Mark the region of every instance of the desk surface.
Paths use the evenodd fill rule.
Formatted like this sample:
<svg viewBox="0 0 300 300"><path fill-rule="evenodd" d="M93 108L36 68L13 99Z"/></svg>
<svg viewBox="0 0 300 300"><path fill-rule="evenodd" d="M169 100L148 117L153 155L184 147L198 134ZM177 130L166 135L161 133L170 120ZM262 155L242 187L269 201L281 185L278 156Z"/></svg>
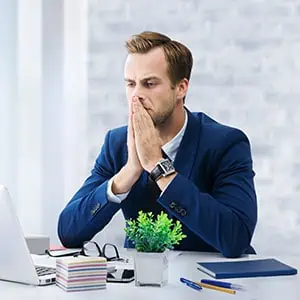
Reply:
<svg viewBox="0 0 300 300"><path fill-rule="evenodd" d="M192 289L179 282L179 277L184 277L196 281L201 279L210 277L197 270L196 261L215 261L224 260L224 257L217 254L193 252L181 252L171 256L169 267L169 282L166 286L161 288L155 287L136 287L134 282L124 284L116 283L108 283L105 290L82 292L66 293L55 285L40 287L36 287L15 283L0 281L0 291L1 299L34 299L52 299L76 299L103 300L107 299L138 300L168 299L177 300L187 299L191 300L196 299L230 299L230 297L236 297L236 299L262 300L271 299L273 300L280 299L298 300L300 293L300 275L274 277L254 278L230 279L230 282L241 284L246 287L246 291L238 291L235 296L221 292L205 289L199 292ZM300 257L282 256L277 258L283 262L291 265L299 270L300 268ZM49 265L53 265L56 262L48 258L38 258L39 262L45 262ZM252 255L242 259L252 258ZM263 257L255 256L258 259Z"/></svg>

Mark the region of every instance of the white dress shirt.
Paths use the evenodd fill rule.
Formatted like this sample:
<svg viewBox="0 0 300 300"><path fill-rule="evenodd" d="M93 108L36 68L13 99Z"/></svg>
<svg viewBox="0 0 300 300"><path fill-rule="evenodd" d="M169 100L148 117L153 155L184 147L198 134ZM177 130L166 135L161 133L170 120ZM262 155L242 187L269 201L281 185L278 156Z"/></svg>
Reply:
<svg viewBox="0 0 300 300"><path fill-rule="evenodd" d="M163 144L162 149L170 159L174 162L177 152L185 132L187 126L188 116L187 118L187 113L185 110L185 119L183 127L181 129L173 139L164 145ZM114 177L113 177L108 181L107 190L107 197L108 201L117 203L121 203L128 195L130 191L130 189L128 192L120 194L114 194L112 191L112 184Z"/></svg>

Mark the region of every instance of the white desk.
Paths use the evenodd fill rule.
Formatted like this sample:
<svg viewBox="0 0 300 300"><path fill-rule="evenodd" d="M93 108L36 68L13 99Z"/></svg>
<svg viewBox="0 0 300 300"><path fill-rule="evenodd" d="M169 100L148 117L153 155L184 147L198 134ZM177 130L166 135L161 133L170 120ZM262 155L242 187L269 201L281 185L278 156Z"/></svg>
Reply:
<svg viewBox="0 0 300 300"><path fill-rule="evenodd" d="M300 275L258 278L230 279L230 281L236 283L244 285L248 291L239 291L234 295L216 291L205 289L199 292L190 288L179 282L179 277L185 277L192 280L197 280L210 277L197 270L196 261L213 261L224 260L224 258L217 254L189 252L183 252L169 263L169 282L164 288L152 287L136 287L133 281L129 284L111 283L107 283L107 289L103 290L82 292L66 293L55 285L40 287L36 287L15 283L0 281L0 293L1 299L18 299L27 300L43 299L48 300L58 299L62 300L66 299L111 300L115 300L119 299L126 300L137 300L170 299L174 300L213 299L238 299L261 300L280 300L284 299L293 300L299 299L300 295ZM276 257L286 263L300 270L300 257L284 257ZM44 259L49 262L49 258Z"/></svg>

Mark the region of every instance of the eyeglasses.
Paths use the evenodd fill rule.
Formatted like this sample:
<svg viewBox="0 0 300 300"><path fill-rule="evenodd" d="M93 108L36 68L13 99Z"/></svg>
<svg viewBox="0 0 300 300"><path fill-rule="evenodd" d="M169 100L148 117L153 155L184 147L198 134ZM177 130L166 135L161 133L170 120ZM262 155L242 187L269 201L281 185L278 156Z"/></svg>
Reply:
<svg viewBox="0 0 300 300"><path fill-rule="evenodd" d="M61 254L57 255L53 255L50 251L46 250L46 254L47 254L51 257L61 257L72 256L76 257L80 255L88 257L103 257L107 259L107 261L120 261L127 262L128 259L121 258L118 251L117 247L113 244L109 243L104 244L103 248L101 250L101 247L94 241L88 241L83 243L83 246L80 251L77 251L73 253Z"/></svg>

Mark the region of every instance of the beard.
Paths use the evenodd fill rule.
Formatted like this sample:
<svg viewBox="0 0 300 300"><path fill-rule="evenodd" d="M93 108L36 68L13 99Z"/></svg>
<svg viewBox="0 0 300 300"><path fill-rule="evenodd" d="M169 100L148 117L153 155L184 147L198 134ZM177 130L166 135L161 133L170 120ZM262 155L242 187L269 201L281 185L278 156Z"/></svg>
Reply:
<svg viewBox="0 0 300 300"><path fill-rule="evenodd" d="M170 106L162 111L156 113L150 114L150 115L155 127L158 128L162 127L166 124L167 124L169 120L170 120L175 108L175 106L174 105L170 105Z"/></svg>

